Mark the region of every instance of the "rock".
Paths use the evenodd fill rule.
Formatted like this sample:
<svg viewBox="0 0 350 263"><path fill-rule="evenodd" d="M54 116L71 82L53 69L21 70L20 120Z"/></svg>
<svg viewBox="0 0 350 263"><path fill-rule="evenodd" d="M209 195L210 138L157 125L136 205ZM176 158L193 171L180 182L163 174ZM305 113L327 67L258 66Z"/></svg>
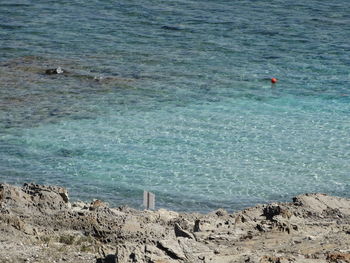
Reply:
<svg viewBox="0 0 350 263"><path fill-rule="evenodd" d="M344 263L350 263L350 253L331 253L327 255L327 259L329 262Z"/></svg>
<svg viewBox="0 0 350 263"><path fill-rule="evenodd" d="M200 232L201 231L200 226L200 221L198 218L195 222L193 231L196 232Z"/></svg>
<svg viewBox="0 0 350 263"><path fill-rule="evenodd" d="M29 201L30 199L30 197L26 194L18 187L13 186L6 184L1 183L0 186L0 201L3 202L10 203L8 202L15 203L19 203L24 201L25 200Z"/></svg>
<svg viewBox="0 0 350 263"><path fill-rule="evenodd" d="M98 81L104 80L103 79L103 77L101 76L95 76L94 75L93 80Z"/></svg>
<svg viewBox="0 0 350 263"><path fill-rule="evenodd" d="M61 196L64 202L68 203L69 201L68 192L67 191L63 192L64 191L58 193L61 195Z"/></svg>
<svg viewBox="0 0 350 263"><path fill-rule="evenodd" d="M70 206L67 190L65 188L56 186L45 186L29 183L31 184L24 184L22 188L23 192L29 195L33 206L37 206L40 209L51 210L55 210L55 211L69 208Z"/></svg>
<svg viewBox="0 0 350 263"><path fill-rule="evenodd" d="M158 242L158 246L157 247L165 251L167 255L171 257L172 259L176 259L185 260L186 258L181 248L176 240L162 240Z"/></svg>
<svg viewBox="0 0 350 263"><path fill-rule="evenodd" d="M192 239L194 238L192 234L187 231L183 230L181 227L178 223L175 223L174 228L175 233L176 237L183 237Z"/></svg>
<svg viewBox="0 0 350 263"><path fill-rule="evenodd" d="M276 205L269 205L263 209L263 214L266 218L268 220L272 221L274 216L276 216L280 214L282 210L280 206Z"/></svg>
<svg viewBox="0 0 350 263"><path fill-rule="evenodd" d="M56 67L58 68L51 69L47 69L45 72L45 74L49 75L56 74L60 74L64 73L63 69L60 67Z"/></svg>
<svg viewBox="0 0 350 263"><path fill-rule="evenodd" d="M161 27L162 29L171 30L177 31L181 30L181 28L177 26L168 26L166 25Z"/></svg>
<svg viewBox="0 0 350 263"><path fill-rule="evenodd" d="M189 262L194 262L199 258L208 258L213 256L214 255L214 251L204 244L195 241L187 238L178 238L178 241L181 248Z"/></svg>
<svg viewBox="0 0 350 263"><path fill-rule="evenodd" d="M256 227L258 231L263 232L267 232L271 230L271 226L266 224L260 223L262 224L257 224L257 225Z"/></svg>
<svg viewBox="0 0 350 263"><path fill-rule="evenodd" d="M85 202L81 201L77 201L73 203L72 204L72 208L76 210L88 209L89 208L87 204Z"/></svg>
<svg viewBox="0 0 350 263"><path fill-rule="evenodd" d="M349 199L316 194L299 195L295 203L282 203L266 205L260 205L229 215L219 210L207 214L171 212L163 209L156 211L142 211L126 207L110 208L102 200L95 200L90 203L77 202L70 206L67 189L55 186L46 186L34 184L26 184L22 187L0 184L0 237L1 243L0 258L12 263L27 258L36 262L60 262L65 258L68 263L92 263L101 262L176 263L210 263L249 262L253 263L272 262L303 262L307 263L348 262L350 242L350 228Z"/></svg>
<svg viewBox="0 0 350 263"><path fill-rule="evenodd" d="M103 258L98 258L96 261L96 263L118 263L117 260L117 259L116 255L112 254L111 254L109 255L108 255Z"/></svg>
<svg viewBox="0 0 350 263"><path fill-rule="evenodd" d="M101 209L102 207L102 209L108 207L108 205L104 202L103 202L100 200L93 200L90 205L89 208L89 210L93 211L97 209Z"/></svg>
<svg viewBox="0 0 350 263"><path fill-rule="evenodd" d="M5 184L0 184L0 202L2 202L13 209L21 209L25 213L33 213L33 211L38 209L45 210L52 210L56 211L69 208L70 204L68 201L68 195L67 190L61 187L51 186L42 186L34 184L24 184L22 188L10 186Z"/></svg>
<svg viewBox="0 0 350 263"><path fill-rule="evenodd" d="M294 262L294 259L290 258L281 257L275 256L264 256L260 259L260 263L285 263Z"/></svg>
<svg viewBox="0 0 350 263"><path fill-rule="evenodd" d="M235 224L238 224L247 222L247 219L242 215L238 215L235 219Z"/></svg>
<svg viewBox="0 0 350 263"><path fill-rule="evenodd" d="M229 213L225 210L223 209L219 209L215 211L215 214L219 217L227 216L228 214Z"/></svg>
<svg viewBox="0 0 350 263"><path fill-rule="evenodd" d="M140 223L137 219L137 218L130 216L128 216L125 221L125 222L121 228L122 231L126 234L130 234L140 232L142 231Z"/></svg>
<svg viewBox="0 0 350 263"><path fill-rule="evenodd" d="M141 244L126 241L124 244L119 244L116 249L116 255L115 253L116 262L120 263L129 262L144 262L145 256L145 246Z"/></svg>
<svg viewBox="0 0 350 263"><path fill-rule="evenodd" d="M160 219L166 222L173 220L179 217L179 213L173 211L169 211L164 209L160 209L157 211Z"/></svg>

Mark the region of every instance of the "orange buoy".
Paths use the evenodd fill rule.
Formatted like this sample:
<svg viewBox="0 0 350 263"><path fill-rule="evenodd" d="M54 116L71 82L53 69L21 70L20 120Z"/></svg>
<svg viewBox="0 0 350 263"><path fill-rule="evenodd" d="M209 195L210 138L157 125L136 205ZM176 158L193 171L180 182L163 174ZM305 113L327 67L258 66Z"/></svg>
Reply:
<svg viewBox="0 0 350 263"><path fill-rule="evenodd" d="M271 83L275 84L275 82L276 84L278 80L275 78L271 78Z"/></svg>

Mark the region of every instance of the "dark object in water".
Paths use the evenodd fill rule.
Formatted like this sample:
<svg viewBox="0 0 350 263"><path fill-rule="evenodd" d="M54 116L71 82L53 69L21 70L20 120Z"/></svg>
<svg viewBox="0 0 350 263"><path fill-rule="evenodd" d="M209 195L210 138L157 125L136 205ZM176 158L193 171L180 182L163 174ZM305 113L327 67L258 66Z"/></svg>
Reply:
<svg viewBox="0 0 350 263"><path fill-rule="evenodd" d="M45 72L45 74L49 75L56 74L62 74L64 72L61 67L58 67L54 69L47 69Z"/></svg>
<svg viewBox="0 0 350 263"><path fill-rule="evenodd" d="M170 30L179 31L182 29L176 26L162 26L162 29Z"/></svg>

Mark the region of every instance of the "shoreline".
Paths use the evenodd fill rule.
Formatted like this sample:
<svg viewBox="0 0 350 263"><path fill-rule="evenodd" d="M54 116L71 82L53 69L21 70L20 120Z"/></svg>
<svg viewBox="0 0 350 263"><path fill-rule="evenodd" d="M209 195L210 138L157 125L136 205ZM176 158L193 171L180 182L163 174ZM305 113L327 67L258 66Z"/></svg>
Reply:
<svg viewBox="0 0 350 263"><path fill-rule="evenodd" d="M305 194L294 197L292 202L265 204L230 213L222 209L205 214L176 212L163 209L155 210L138 210L126 207L111 208L101 200L94 200L90 202L70 202L67 190L61 187L32 184L25 184L21 187L0 183L0 246L0 262L141 262L154 263L195 262L255 262L259 263L270 262L303 262L307 263L338 262L350 262L350 199L319 194Z"/></svg>

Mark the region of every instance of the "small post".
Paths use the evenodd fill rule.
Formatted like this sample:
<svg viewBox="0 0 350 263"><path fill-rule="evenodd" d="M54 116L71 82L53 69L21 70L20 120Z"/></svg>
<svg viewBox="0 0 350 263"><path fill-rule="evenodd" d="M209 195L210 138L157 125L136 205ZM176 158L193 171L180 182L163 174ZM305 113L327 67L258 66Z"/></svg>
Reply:
<svg viewBox="0 0 350 263"><path fill-rule="evenodd" d="M148 209L154 210L155 208L155 194L154 194L150 192L148 192Z"/></svg>
<svg viewBox="0 0 350 263"><path fill-rule="evenodd" d="M149 209L154 210L155 208L155 194L152 193L147 191L144 191L143 198L143 202L144 208L145 206L147 210Z"/></svg>

